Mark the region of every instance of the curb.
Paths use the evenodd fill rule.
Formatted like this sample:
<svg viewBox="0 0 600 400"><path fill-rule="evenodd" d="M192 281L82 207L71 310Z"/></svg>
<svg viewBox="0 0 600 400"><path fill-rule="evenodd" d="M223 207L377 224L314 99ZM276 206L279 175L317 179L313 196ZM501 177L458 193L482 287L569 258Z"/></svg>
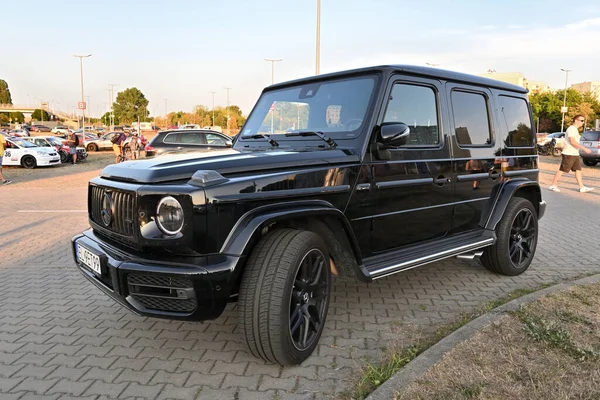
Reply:
<svg viewBox="0 0 600 400"><path fill-rule="evenodd" d="M518 298L498 307L466 324L426 350L397 372L368 396L365 400L385 400L394 399L395 393L402 391L423 375L436 364L441 361L445 354L452 350L457 345L471 338L475 333L500 319L508 312L516 311L522 306L530 303L544 296L568 289L575 286L600 282L600 273L568 283L562 283Z"/></svg>

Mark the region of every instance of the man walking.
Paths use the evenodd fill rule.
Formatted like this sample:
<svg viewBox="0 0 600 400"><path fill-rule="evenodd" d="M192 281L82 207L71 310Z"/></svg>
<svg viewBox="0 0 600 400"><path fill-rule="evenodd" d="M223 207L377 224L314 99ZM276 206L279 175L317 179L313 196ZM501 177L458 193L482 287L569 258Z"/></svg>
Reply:
<svg viewBox="0 0 600 400"><path fill-rule="evenodd" d="M575 172L575 177L579 187L579 191L582 193L588 192L594 190L592 188L584 186L582 176L579 149L580 149L589 154L591 153L591 149L586 148L579 143L580 139L579 129L583 126L585 119L584 115L576 115L573 119L573 123L566 131L564 147L562 153L562 159L561 164L557 172L549 189L556 192L560 192L560 189L556 186L563 173L567 173L571 171Z"/></svg>
<svg viewBox="0 0 600 400"><path fill-rule="evenodd" d="M138 132L134 132L131 141L129 142L129 146L131 150L132 159L134 160L139 159L141 146L141 141L138 136Z"/></svg>
<svg viewBox="0 0 600 400"><path fill-rule="evenodd" d="M122 153L123 149L123 145L126 139L125 133L123 132L119 132L121 133L116 133L113 137L112 144L113 142L113 150L115 154L116 158L115 163L119 163L121 160Z"/></svg>
<svg viewBox="0 0 600 400"><path fill-rule="evenodd" d="M2 162L6 146L6 142L5 138L3 134L0 134L0 181L1 179L3 185L7 185L11 183L11 181L4 178L2 172Z"/></svg>

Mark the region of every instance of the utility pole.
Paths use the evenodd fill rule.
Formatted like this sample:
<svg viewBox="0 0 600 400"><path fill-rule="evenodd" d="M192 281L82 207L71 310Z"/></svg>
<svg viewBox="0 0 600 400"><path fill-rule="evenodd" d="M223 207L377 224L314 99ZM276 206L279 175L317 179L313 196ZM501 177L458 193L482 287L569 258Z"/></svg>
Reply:
<svg viewBox="0 0 600 400"><path fill-rule="evenodd" d="M168 99L166 98L164 99L165 103L165 129L169 128L168 127L168 118L167 103Z"/></svg>
<svg viewBox="0 0 600 400"><path fill-rule="evenodd" d="M265 59L265 61L270 62L271 62L272 66L272 84L274 84L274 63L282 61L282 59Z"/></svg>
<svg viewBox="0 0 600 400"><path fill-rule="evenodd" d="M110 115L110 130L113 131L114 129L114 109L113 105L114 101L114 87L119 85L117 84L109 84L108 83L110 96L109 101L111 114Z"/></svg>
<svg viewBox="0 0 600 400"><path fill-rule="evenodd" d="M321 0L317 0L317 17L316 38L316 75L320 75L320 18Z"/></svg>
<svg viewBox="0 0 600 400"><path fill-rule="evenodd" d="M87 103L86 104L87 113L88 117L88 121L90 126L92 125L91 120L91 111L90 100L90 96L86 96Z"/></svg>
<svg viewBox="0 0 600 400"><path fill-rule="evenodd" d="M230 135L230 125L229 121L230 117L229 112L229 91L232 89L229 87L224 87L225 90L227 90L227 101L226 105L227 123L227 134Z"/></svg>
<svg viewBox="0 0 600 400"><path fill-rule="evenodd" d="M75 55L73 56L80 59L80 70L81 92L81 102L84 103L85 101L84 93L83 74L83 58L86 58L91 57L91 53L86 55ZM85 109L86 108L82 109L82 129L85 134Z"/></svg>
<svg viewBox="0 0 600 400"><path fill-rule="evenodd" d="M565 69L561 68L561 72L562 71L566 73L565 84L563 107L561 110L562 114L561 131L562 132L564 132L564 122L566 110L566 97L567 93L568 75L572 70Z"/></svg>
<svg viewBox="0 0 600 400"><path fill-rule="evenodd" d="M216 126L215 125L215 112L214 97L216 92L214 91L210 91L208 92L212 94L213 103L212 106L212 112L213 116L212 121L212 127Z"/></svg>

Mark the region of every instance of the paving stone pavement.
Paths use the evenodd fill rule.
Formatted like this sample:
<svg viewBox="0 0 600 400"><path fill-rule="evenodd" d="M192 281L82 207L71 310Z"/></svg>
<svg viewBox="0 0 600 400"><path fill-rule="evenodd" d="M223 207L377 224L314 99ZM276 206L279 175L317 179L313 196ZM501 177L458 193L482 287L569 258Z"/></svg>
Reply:
<svg viewBox="0 0 600 400"><path fill-rule="evenodd" d="M237 325L235 305L231 305L219 319L204 323L190 323L139 317L123 309L86 281L75 268L69 248L69 238L87 227L86 214L78 211L86 208L86 182L95 172L79 174L0 187L0 394L1 399L252 399L309 399L334 398L349 387L349 380L366 358L377 361L383 349L393 344L405 344L414 341L412 326L426 329L454 319L461 313L518 288L530 288L546 283L600 271L600 244L594 232L600 224L600 190L583 195L576 192L573 178L564 177L561 194L542 190L549 209L540 224L540 237L536 257L528 272L518 277L499 276L485 270L475 262L451 259L366 284L340 279L336 280L325 331L316 352L299 367L285 368L267 364L251 356L245 348ZM600 167L585 170L588 186L600 186ZM542 184L547 187L556 165L543 163ZM18 210L72 209L70 213L36 213Z"/></svg>

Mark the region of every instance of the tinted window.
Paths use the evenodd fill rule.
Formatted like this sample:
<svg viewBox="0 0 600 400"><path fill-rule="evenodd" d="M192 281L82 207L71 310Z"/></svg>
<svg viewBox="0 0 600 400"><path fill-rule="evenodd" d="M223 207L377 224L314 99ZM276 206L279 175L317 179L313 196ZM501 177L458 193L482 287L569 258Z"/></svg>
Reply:
<svg viewBox="0 0 600 400"><path fill-rule="evenodd" d="M600 136L600 132L593 131L591 132L584 132L582 135L581 140L594 141L599 141Z"/></svg>
<svg viewBox="0 0 600 400"><path fill-rule="evenodd" d="M533 146L533 133L527 105L526 101L524 99L505 96L499 96L499 103L504 120L506 124L508 135L506 145L510 147L529 147Z"/></svg>
<svg viewBox="0 0 600 400"><path fill-rule="evenodd" d="M168 134L164 137L163 142L166 143L173 143L177 142L177 138L178 134L176 133L171 133L173 134Z"/></svg>
<svg viewBox="0 0 600 400"><path fill-rule="evenodd" d="M221 145L225 147L226 143L225 139L220 136L215 134L214 134L209 133L205 134L205 137L207 144L212 145Z"/></svg>
<svg viewBox="0 0 600 400"><path fill-rule="evenodd" d="M486 97L481 94L458 91L452 91L452 104L456 137L458 144L466 147L470 146L491 145L491 136L488 112L487 101Z"/></svg>
<svg viewBox="0 0 600 400"><path fill-rule="evenodd" d="M182 132L184 133L180 133L179 142L179 143L186 144L205 144L204 137L203 139L203 134L198 132Z"/></svg>
<svg viewBox="0 0 600 400"><path fill-rule="evenodd" d="M410 130L407 145L423 146L439 144L439 134L437 114L436 92L430 87L420 86L408 84L394 84L384 118L384 122L400 122L409 126Z"/></svg>

